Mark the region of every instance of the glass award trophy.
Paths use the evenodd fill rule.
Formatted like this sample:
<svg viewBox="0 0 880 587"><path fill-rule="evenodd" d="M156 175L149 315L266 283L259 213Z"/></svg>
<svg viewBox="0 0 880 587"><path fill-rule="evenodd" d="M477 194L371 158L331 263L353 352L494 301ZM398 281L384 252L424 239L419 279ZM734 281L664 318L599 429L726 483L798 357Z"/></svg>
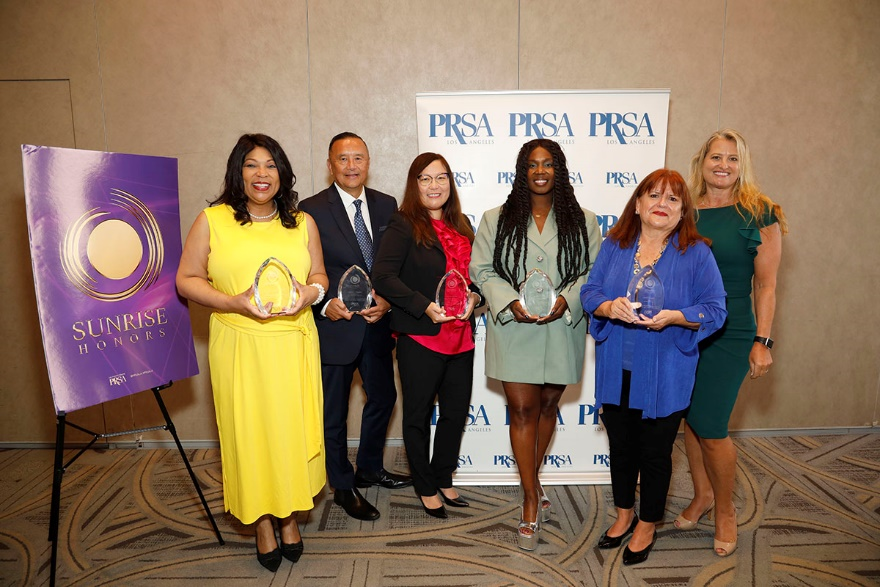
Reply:
<svg viewBox="0 0 880 587"><path fill-rule="evenodd" d="M458 271L453 269L445 274L438 285L437 289L435 302L444 309L446 315L460 318L465 315L467 308L469 290L466 279Z"/></svg>
<svg viewBox="0 0 880 587"><path fill-rule="evenodd" d="M345 271L341 278L339 283L337 296L344 305L349 312L358 312L368 309L372 303L372 285L369 277L363 269L355 264Z"/></svg>
<svg viewBox="0 0 880 587"><path fill-rule="evenodd" d="M632 278L627 289L627 298L633 306L633 311L637 316L640 314L652 319L663 308L664 298L664 288L652 265L649 265L640 269Z"/></svg>
<svg viewBox="0 0 880 587"><path fill-rule="evenodd" d="M519 300L525 311L532 316L537 316L541 318L548 316L551 312L554 306L558 296L550 279L544 272L539 269L533 269L527 273L525 279L519 289Z"/></svg>
<svg viewBox="0 0 880 587"><path fill-rule="evenodd" d="M257 272L254 281L254 300L259 310L272 315L279 315L294 304L298 296L295 285L297 282L288 268L283 262L274 257L270 257L262 263Z"/></svg>

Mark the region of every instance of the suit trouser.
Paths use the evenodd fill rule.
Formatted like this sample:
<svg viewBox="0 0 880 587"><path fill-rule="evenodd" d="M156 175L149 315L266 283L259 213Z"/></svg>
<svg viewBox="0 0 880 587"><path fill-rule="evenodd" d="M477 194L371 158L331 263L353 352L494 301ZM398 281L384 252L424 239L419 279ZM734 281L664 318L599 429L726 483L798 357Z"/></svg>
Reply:
<svg viewBox="0 0 880 587"><path fill-rule="evenodd" d="M658 522L663 519L672 470L672 449L685 409L664 417L653 419L642 419L642 410L629 408L631 371L624 370L620 405L603 404L601 417L609 439L612 488L615 507L626 509L634 508L636 488L641 472L641 485L639 518L647 522Z"/></svg>
<svg viewBox="0 0 880 587"><path fill-rule="evenodd" d="M329 483L336 489L350 489L354 487L354 470L348 458L347 431L350 392L354 371L359 370L364 386L366 401L362 413L360 443L357 455L357 468L365 471L377 472L383 468L383 453L389 421L397 398L391 352L378 354L368 347L369 337L365 337L361 350L353 362L345 365L333 365L322 363L322 371L324 394L324 427L326 462Z"/></svg>
<svg viewBox="0 0 880 587"><path fill-rule="evenodd" d="M403 437L416 493L426 496L434 495L440 487L447 488L452 486L452 474L457 467L462 436L469 409L473 379L474 350L452 355L440 354L425 347L402 334L398 339L397 352L398 367L402 387L403 409ZM430 429L435 396L439 405L433 448L430 458Z"/></svg>

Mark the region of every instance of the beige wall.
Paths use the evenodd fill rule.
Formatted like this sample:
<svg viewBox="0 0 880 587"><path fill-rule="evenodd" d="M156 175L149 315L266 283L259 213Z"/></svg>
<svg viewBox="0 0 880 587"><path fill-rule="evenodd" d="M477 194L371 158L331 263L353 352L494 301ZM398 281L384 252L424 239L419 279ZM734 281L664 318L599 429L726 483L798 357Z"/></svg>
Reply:
<svg viewBox="0 0 880 587"><path fill-rule="evenodd" d="M281 141L293 161L302 198L326 186L325 152L328 139L340 130L353 130L366 138L372 153L371 187L399 195L405 170L416 153L415 93L423 91L630 88L671 88L667 165L683 171L703 138L720 126L735 126L749 138L762 186L785 207L793 231L784 241L772 376L745 386L732 423L738 429L866 426L876 422L880 375L880 321L868 303L869 291L880 290L880 271L875 258L880 209L872 200L880 185L874 169L880 118L875 113L880 81L880 3L873 0L711 0L541 0L421 1L266 0L242 3L225 0L33 0L25 2L0 1L0 198L10 215L0 236L0 286L5 295L0 324L0 442L42 442L53 440L53 413L33 296L18 145L28 143L178 157L183 231L219 188L228 151L243 131L265 131ZM193 307L196 343L203 375L176 384L165 396L183 439L216 439L206 357L207 311ZM147 393L77 412L72 419L101 431L154 424L160 416ZM390 435L399 436L398 415Z"/></svg>

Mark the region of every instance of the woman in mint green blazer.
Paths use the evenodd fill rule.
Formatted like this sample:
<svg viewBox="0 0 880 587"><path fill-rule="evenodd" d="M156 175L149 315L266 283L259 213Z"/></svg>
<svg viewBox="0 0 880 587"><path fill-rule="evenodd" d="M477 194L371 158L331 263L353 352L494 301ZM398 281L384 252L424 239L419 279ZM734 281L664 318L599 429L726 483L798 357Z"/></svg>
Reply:
<svg viewBox="0 0 880 587"><path fill-rule="evenodd" d="M522 516L517 532L518 546L530 551L536 547L540 521L549 521L551 506L539 482L538 472L555 429L558 404L566 385L578 382L582 376L587 324L579 299L580 287L586 283L588 271L599 251L601 235L595 214L578 206L570 181L565 156L557 142L547 139L537 139L524 144L518 155L513 188L504 205L488 211L483 215L473 247L470 275L488 303L486 355L486 376L502 381L510 413L510 434L513 453L518 465L523 494ZM519 286L529 271L538 268L548 275L559 295L549 315L541 317L528 314L519 301Z"/></svg>

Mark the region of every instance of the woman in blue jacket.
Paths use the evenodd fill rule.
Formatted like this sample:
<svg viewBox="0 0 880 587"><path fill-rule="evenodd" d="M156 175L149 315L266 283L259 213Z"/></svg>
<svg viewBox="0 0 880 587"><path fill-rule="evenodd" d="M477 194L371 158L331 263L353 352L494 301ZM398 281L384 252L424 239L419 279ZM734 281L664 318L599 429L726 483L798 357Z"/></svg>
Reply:
<svg viewBox="0 0 880 587"><path fill-rule="evenodd" d="M721 277L707 240L697 233L688 187L679 173L662 168L649 174L637 187L615 226L610 230L580 296L585 311L591 315L590 333L596 341L596 398L609 439L613 496L618 518L601 539L598 548L617 548L628 534L633 534L622 558L625 566L646 561L656 539L655 525L662 520L672 471L671 458L672 448L682 417L690 402L698 356L698 342L720 328L726 318L725 297ZM664 300L661 310L655 313L630 302L627 296L632 277L650 265L662 285ZM641 474L640 516L635 515L635 490Z"/></svg>

